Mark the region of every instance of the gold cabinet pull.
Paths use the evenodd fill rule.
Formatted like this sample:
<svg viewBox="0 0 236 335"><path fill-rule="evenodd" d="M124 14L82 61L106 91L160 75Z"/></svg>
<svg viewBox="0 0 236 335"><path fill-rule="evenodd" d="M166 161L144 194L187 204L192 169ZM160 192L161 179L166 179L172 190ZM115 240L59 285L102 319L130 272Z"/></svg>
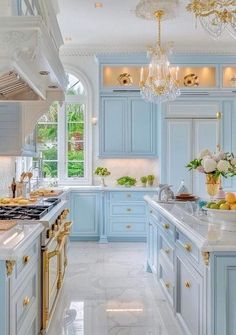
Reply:
<svg viewBox="0 0 236 335"><path fill-rule="evenodd" d="M127 198L131 198L131 194L127 194L126 196Z"/></svg>
<svg viewBox="0 0 236 335"><path fill-rule="evenodd" d="M189 244L188 243L184 244L184 247L186 251L191 252L192 248L193 247Z"/></svg>
<svg viewBox="0 0 236 335"><path fill-rule="evenodd" d="M191 287L191 283L189 281L185 281L184 284L185 288L190 288Z"/></svg>
<svg viewBox="0 0 236 335"><path fill-rule="evenodd" d="M166 254L169 254L170 253L170 249L166 249L164 250Z"/></svg>
<svg viewBox="0 0 236 335"><path fill-rule="evenodd" d="M165 285L168 290L170 287L170 283L166 282Z"/></svg>
<svg viewBox="0 0 236 335"><path fill-rule="evenodd" d="M131 212L133 210L131 208L127 208L127 212Z"/></svg>
<svg viewBox="0 0 236 335"><path fill-rule="evenodd" d="M164 224L163 227L164 229L168 230L170 227L170 225L168 224Z"/></svg>
<svg viewBox="0 0 236 335"><path fill-rule="evenodd" d="M154 211L150 210L150 214L154 213L152 212Z"/></svg>
<svg viewBox="0 0 236 335"><path fill-rule="evenodd" d="M131 226L133 225L130 224L126 225L127 230L128 229L131 229L133 227Z"/></svg>
<svg viewBox="0 0 236 335"><path fill-rule="evenodd" d="M30 300L30 298L26 296L23 301L23 305L25 308L28 304L29 306Z"/></svg>
<svg viewBox="0 0 236 335"><path fill-rule="evenodd" d="M29 262L30 258L30 256L26 255L27 256L23 256L23 262L25 265Z"/></svg>

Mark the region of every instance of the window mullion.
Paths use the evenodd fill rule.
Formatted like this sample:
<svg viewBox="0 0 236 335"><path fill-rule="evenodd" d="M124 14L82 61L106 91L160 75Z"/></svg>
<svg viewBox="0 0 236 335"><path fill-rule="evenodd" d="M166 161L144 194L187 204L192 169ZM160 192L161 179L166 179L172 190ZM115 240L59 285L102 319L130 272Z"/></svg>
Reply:
<svg viewBox="0 0 236 335"><path fill-rule="evenodd" d="M63 103L59 110L58 117L58 174L59 180L65 179L66 175L66 103Z"/></svg>

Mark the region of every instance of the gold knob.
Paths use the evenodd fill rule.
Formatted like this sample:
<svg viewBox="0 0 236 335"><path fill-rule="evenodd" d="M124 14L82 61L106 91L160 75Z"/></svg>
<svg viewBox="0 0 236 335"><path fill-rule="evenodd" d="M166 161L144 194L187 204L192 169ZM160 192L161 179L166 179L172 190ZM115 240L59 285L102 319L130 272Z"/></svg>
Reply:
<svg viewBox="0 0 236 335"><path fill-rule="evenodd" d="M184 284L185 288L190 288L191 287L191 283L189 281L185 281Z"/></svg>
<svg viewBox="0 0 236 335"><path fill-rule="evenodd" d="M127 208L127 212L131 212L133 210L131 208Z"/></svg>
<svg viewBox="0 0 236 335"><path fill-rule="evenodd" d="M23 256L23 263L26 264L29 262L30 258L30 256Z"/></svg>
<svg viewBox="0 0 236 335"><path fill-rule="evenodd" d="M164 250L166 254L169 254L170 253L170 249L166 249Z"/></svg>
<svg viewBox="0 0 236 335"><path fill-rule="evenodd" d="M165 230L166 228L166 230L170 228L170 225L169 224L164 224L163 226Z"/></svg>
<svg viewBox="0 0 236 335"><path fill-rule="evenodd" d="M128 229L131 229L132 227L132 225L128 224L130 225L126 225L127 230Z"/></svg>
<svg viewBox="0 0 236 335"><path fill-rule="evenodd" d="M192 250L192 246L189 244L185 244L184 247L186 251L190 252Z"/></svg>
<svg viewBox="0 0 236 335"><path fill-rule="evenodd" d="M30 300L30 298L26 296L23 301L23 305L25 308L28 304L29 306Z"/></svg>
<svg viewBox="0 0 236 335"><path fill-rule="evenodd" d="M170 288L170 283L165 283L166 288L170 289L168 288Z"/></svg>

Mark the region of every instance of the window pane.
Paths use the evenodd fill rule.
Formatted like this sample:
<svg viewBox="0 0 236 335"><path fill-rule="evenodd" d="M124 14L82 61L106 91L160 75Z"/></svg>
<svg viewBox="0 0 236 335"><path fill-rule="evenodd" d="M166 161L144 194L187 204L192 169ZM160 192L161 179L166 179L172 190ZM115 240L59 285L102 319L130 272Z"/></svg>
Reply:
<svg viewBox="0 0 236 335"><path fill-rule="evenodd" d="M84 112L85 108L84 104L72 103L66 105L67 116L68 122L84 122Z"/></svg>
<svg viewBox="0 0 236 335"><path fill-rule="evenodd" d="M37 131L37 143L43 143L47 142L52 143L57 141L57 125L47 124L38 124Z"/></svg>
<svg viewBox="0 0 236 335"><path fill-rule="evenodd" d="M84 177L84 162L77 162L79 163L72 162L68 162L68 177Z"/></svg>
<svg viewBox="0 0 236 335"><path fill-rule="evenodd" d="M46 123L48 122L57 123L58 119L58 113L59 107L60 107L58 102L54 102L50 107L48 112L40 118L38 122Z"/></svg>
<svg viewBox="0 0 236 335"><path fill-rule="evenodd" d="M84 135L84 124L78 123L72 123L74 124L69 123L68 126L68 140L72 142L81 141L83 141Z"/></svg>
<svg viewBox="0 0 236 335"><path fill-rule="evenodd" d="M80 80L74 76L70 74L68 74L68 79L69 83L67 87L67 91L66 94L69 95L84 95L85 93L84 87Z"/></svg>
<svg viewBox="0 0 236 335"><path fill-rule="evenodd" d="M44 146L40 148L40 152L41 150L43 154L43 159L46 160L57 160L57 146L55 145L50 146L44 145Z"/></svg>
<svg viewBox="0 0 236 335"><path fill-rule="evenodd" d="M69 141L68 146L68 160L73 161L79 161L84 160L84 152L83 143L70 143Z"/></svg>
<svg viewBox="0 0 236 335"><path fill-rule="evenodd" d="M57 166L57 162L51 162L43 161L43 173L44 177L48 178L53 177L57 177L57 170L58 170Z"/></svg>

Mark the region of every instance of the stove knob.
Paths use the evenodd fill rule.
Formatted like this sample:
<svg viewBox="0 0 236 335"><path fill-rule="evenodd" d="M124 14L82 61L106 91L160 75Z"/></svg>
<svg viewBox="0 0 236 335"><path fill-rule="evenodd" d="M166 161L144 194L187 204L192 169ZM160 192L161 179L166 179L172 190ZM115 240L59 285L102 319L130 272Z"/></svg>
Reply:
<svg viewBox="0 0 236 335"><path fill-rule="evenodd" d="M48 228L50 229L47 229L46 233L46 237L49 238L53 237L52 236L52 229Z"/></svg>

